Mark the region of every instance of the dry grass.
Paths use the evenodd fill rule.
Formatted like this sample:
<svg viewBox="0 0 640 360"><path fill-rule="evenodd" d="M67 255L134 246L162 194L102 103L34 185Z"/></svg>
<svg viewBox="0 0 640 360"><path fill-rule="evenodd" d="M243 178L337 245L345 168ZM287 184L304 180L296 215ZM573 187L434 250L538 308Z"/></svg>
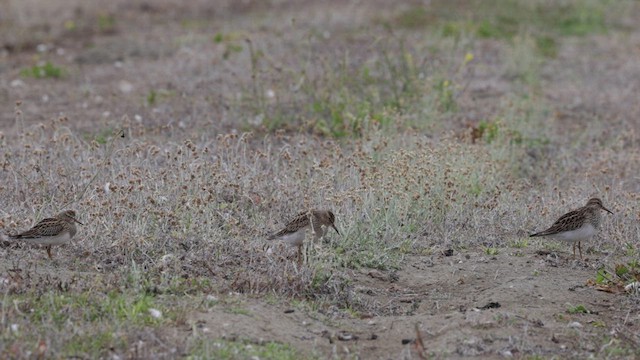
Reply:
<svg viewBox="0 0 640 360"><path fill-rule="evenodd" d="M565 211L582 205L591 195L599 195L615 215L606 217L602 231L590 250L604 256L602 263L638 259L638 189L637 110L620 108L611 119L605 111L590 112L588 99L571 109L544 94L557 93L559 85L548 77L570 53L558 44L557 59L535 47L540 36L558 36L564 28L538 33L535 27L491 36L508 28L471 21L467 25L442 19L434 27L444 32L421 32L421 14L412 19L401 8L391 17L363 15L357 19L372 26L371 33L339 22L307 31L301 25L273 26L267 36L238 29L216 30L189 10L171 41L157 40L161 49L154 53L125 51L125 69L112 79L102 74L107 66L97 63L89 71L80 69L93 49L69 48L79 56L74 64L52 54L40 54L41 60L52 58L68 72L60 79L22 78L27 87L6 85L22 69L15 65L1 75L5 108L22 98L0 132L0 225L10 234L62 209L75 208L84 224L76 242L56 250L59 259L43 268L39 253L19 244L4 245L5 271L0 277L2 294L0 354L13 357L52 356L158 356L243 354L242 346L222 342L212 348L201 340L178 341L161 328L186 326L188 309L202 307L202 294L238 293L260 298L297 299L326 316L396 315L392 309L361 296L348 273L364 268L393 273L408 256L438 253L448 249L485 249L498 252L508 247L546 246L535 242L522 243L528 233L549 224ZM334 210L342 236L332 235L324 243L307 246L305 266L295 266L288 248L271 255L264 253L265 237L299 210L314 207ZM107 15L90 33L99 42L131 30L131 42L140 41L141 30L118 20L138 11L129 9ZM626 26L624 21L609 28L609 17L580 24L586 35ZM277 346L261 356L295 356L287 346ZM69 100L40 101L39 83L46 94L63 93ZM157 19L164 19L173 7L170 2L155 5ZM30 48L28 38L2 39L20 49ZM586 88L583 97L598 97L596 88ZM65 106L65 116L54 116L56 106ZM64 36L42 39L36 41L64 42ZM160 319L150 315L152 307L164 313ZM43 121L34 107L48 111ZM82 79L88 73L105 82ZM236 16L246 10L225 8ZM569 2L587 9L597 5ZM126 78L135 90L121 87ZM29 28L18 21L10 26ZM293 32L281 39L281 31Z"/></svg>

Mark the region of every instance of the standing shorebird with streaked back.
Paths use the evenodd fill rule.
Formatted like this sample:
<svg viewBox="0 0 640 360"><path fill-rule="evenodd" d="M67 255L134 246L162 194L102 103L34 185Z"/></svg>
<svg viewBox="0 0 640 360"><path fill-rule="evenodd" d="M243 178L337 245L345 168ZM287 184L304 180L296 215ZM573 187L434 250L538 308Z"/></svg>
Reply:
<svg viewBox="0 0 640 360"><path fill-rule="evenodd" d="M52 245L59 245L64 244L70 241L76 233L77 229L75 223L83 224L77 220L75 211L71 210L67 210L58 214L54 217L44 219L39 222L30 229L17 235L9 235L10 238L24 241L31 244L45 245L49 258L52 258L51 249Z"/></svg>
<svg viewBox="0 0 640 360"><path fill-rule="evenodd" d="M573 254L575 259L575 248L577 243L581 259L582 259L581 246L581 241L586 241L593 237L597 232L601 223L601 210L614 214L602 205L602 201L598 198L590 198L586 205L578 209L569 212L560 217L551 227L543 231L530 235L532 237L547 236L559 240L573 243Z"/></svg>
<svg viewBox="0 0 640 360"><path fill-rule="evenodd" d="M325 236L331 226L340 235L339 231L335 225L335 216L332 211L322 210L310 210L298 214L281 230L268 237L267 240L280 240L292 246L298 246L298 263L302 258L302 247L308 230L311 232L316 240Z"/></svg>

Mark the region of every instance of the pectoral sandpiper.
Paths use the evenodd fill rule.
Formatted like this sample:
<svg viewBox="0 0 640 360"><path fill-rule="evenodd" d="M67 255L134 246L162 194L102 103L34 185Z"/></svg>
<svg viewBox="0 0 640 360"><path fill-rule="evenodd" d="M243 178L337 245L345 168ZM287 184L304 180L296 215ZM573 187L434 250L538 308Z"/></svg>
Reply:
<svg viewBox="0 0 640 360"><path fill-rule="evenodd" d="M612 212L603 206L602 201L598 198L591 198L584 207L568 212L562 216L549 228L543 231L530 235L531 237L546 236L559 240L573 243L573 254L575 259L575 248L577 243L581 259L582 259L581 246L581 241L587 241L596 234L601 222L601 214L600 210L604 210L612 214Z"/></svg>
<svg viewBox="0 0 640 360"><path fill-rule="evenodd" d="M77 231L75 223L83 224L76 219L76 213L72 210L66 210L51 218L47 218L40 221L30 229L17 235L11 235L10 238L22 240L31 244L35 244L46 245L46 247L49 258L52 258L51 249L52 245L58 245L66 243L70 241Z"/></svg>
<svg viewBox="0 0 640 360"><path fill-rule="evenodd" d="M283 229L268 237L267 240L280 240L292 246L298 246L298 261L300 262L302 258L302 247L308 229L313 234L316 240L325 236L329 227L333 227L338 234L340 234L335 225L335 216L332 211L320 210L312 210L300 213L293 218Z"/></svg>

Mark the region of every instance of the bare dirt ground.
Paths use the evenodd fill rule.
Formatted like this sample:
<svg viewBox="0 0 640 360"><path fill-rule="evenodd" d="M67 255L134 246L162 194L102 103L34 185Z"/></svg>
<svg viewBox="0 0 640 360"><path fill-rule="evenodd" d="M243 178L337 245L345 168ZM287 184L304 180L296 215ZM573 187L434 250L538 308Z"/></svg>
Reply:
<svg viewBox="0 0 640 360"><path fill-rule="evenodd" d="M452 256L412 257L401 270L391 276L375 270L353 271L349 273L360 296L380 304L380 314L364 314L359 317L328 321L324 318L309 317L303 309L293 309L289 303L269 305L257 299L229 296L241 302L248 312L243 314L229 314L220 306L192 314L193 319L214 338L246 339L251 343L270 341L284 341L307 353L317 354L321 357L334 356L342 358L356 354L364 358L409 358L416 355L413 343L416 337L415 324L420 330L426 352L438 358L456 358L479 357L486 358L525 357L532 352L546 358L581 358L603 350L594 347L612 345L601 342L602 338L614 335L610 331L624 334L634 331L623 296L597 291L586 283L595 271L586 263L575 262L562 256L539 255L531 251L515 256L511 253L492 256L472 251ZM583 303L590 313L568 314L566 310ZM631 346L635 346L634 340L622 336Z"/></svg>
<svg viewBox="0 0 640 360"><path fill-rule="evenodd" d="M496 36L467 41L464 22L474 18L475 2L297 1L132 1L93 2L70 1L4 1L0 15L0 143L4 158L0 228L11 234L49 213L55 200L71 200L91 219L71 244L57 248L55 261L48 260L39 249L4 243L0 259L1 287L3 294L0 354L11 358L51 357L110 358L358 358L362 359L481 358L640 358L640 300L613 283L596 283L599 268L614 273L617 265L638 261L638 121L640 117L640 30L638 5L632 2L609 30L561 38L552 57L534 61L526 45L538 38ZM354 238L364 231L354 225L371 215L348 202L348 196L325 189L348 187L322 169L354 163L359 154L372 154L388 142L400 149L415 138L419 148L436 138L461 139L478 129L487 118L488 149L465 142L450 153L505 154L483 170L512 160L515 182L498 174L487 199L467 203L488 211L447 217L439 228L403 243L396 237L407 234L377 226L370 237L381 244L372 254L401 250L394 261L379 265L333 243L322 250L346 255L335 261L329 254L300 268L291 261L268 261L263 249L264 235L282 225L282 214L294 214L299 207L330 199L343 201L338 225ZM418 123L432 114L422 108L447 107L446 84L436 104L423 103L417 120L402 112L394 115L410 122L404 129L375 138L357 126L333 127L306 107L304 102L346 94L333 86L350 83L328 59L344 58L344 68L362 64L376 76L374 64L400 52L399 39L411 44L416 64L424 54L428 68L439 68L460 86L455 109L426 127ZM603 196L616 215L605 215L603 228L582 261L571 258L569 245L523 240L571 208L579 207L593 192ZM72 314L83 308L45 297L51 293L109 299L126 292L153 294L170 319L163 322L123 311L133 303L97 309L120 320L105 326L83 315L63 321L37 307ZM548 140L536 142L516 160L491 145L491 124L502 126L510 115L520 120L509 126L507 143L525 141L544 123ZM456 10L463 39L425 40L436 29L414 24L407 14L418 13L420 22L435 22ZM27 70L48 60L63 68L63 77L39 79ZM64 159L63 171L28 171L10 163L12 157L33 168ZM185 185L191 180L174 174L212 173L213 187ZM124 128L130 147L123 146L110 158L111 133ZM387 182L347 165L340 178L359 177L377 185ZM35 154L52 132L61 150ZM69 346L74 335L88 341L103 332L111 334L102 342ZM290 190L302 178L323 191ZM398 91L392 80L367 101ZM195 220L212 219L200 233L191 229L191 212ZM459 70L466 53L473 53L473 71ZM248 157L238 138L246 130L258 135L247 139ZM287 156L306 164L300 169L286 166ZM181 202L183 190L203 201ZM214 171L227 174L229 183L219 182ZM395 223L400 229L411 216L404 214ZM192 138L202 158L190 153ZM265 180L251 177L268 168ZM99 155L78 148L98 149L107 146ZM426 83L439 74L435 73L419 78ZM422 227L438 222L425 216ZM87 200L73 197L84 188ZM448 209L456 209L454 191ZM275 342L286 349L268 350ZM249 157L250 167L236 162ZM373 154L372 165L384 167ZM60 186L79 180L88 184ZM118 202L106 198L118 193ZM531 107L512 104L534 102Z"/></svg>

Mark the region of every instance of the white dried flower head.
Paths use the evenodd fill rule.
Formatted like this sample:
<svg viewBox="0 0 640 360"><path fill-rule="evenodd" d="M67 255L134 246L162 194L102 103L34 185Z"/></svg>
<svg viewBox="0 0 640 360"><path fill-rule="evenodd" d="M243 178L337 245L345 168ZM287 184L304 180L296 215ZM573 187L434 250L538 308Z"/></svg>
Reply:
<svg viewBox="0 0 640 360"><path fill-rule="evenodd" d="M162 313L161 311L154 308L150 308L149 311L150 315L154 318L158 319L162 318Z"/></svg>

